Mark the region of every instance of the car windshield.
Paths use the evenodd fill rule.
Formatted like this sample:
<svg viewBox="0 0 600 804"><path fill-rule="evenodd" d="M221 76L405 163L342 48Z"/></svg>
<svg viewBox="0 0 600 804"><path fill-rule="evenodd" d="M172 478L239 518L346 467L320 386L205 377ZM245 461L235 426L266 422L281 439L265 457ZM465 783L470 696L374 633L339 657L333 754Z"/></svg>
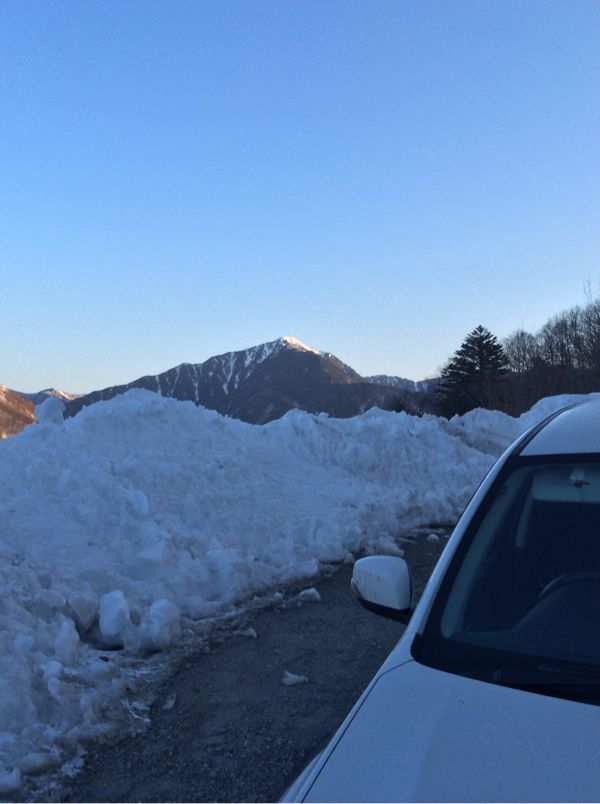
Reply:
<svg viewBox="0 0 600 804"><path fill-rule="evenodd" d="M414 641L413 654L417 660L447 671L546 694L600 703L600 463L589 460L541 460L512 459L495 483L460 544L439 591L422 636Z"/></svg>

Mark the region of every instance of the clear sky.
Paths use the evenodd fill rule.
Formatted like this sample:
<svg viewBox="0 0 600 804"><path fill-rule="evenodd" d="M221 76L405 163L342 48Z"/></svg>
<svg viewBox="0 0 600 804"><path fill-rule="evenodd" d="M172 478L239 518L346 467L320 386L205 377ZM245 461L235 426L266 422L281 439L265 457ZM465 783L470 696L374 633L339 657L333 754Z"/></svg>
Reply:
<svg viewBox="0 0 600 804"><path fill-rule="evenodd" d="M52 385L81 393L290 334L335 354L362 373L389 373L417 379L434 374L472 328L481 322L501 338L520 326L534 331L550 316L583 300L586 280L600 293L600 3L583 1L319 0L124 0L52 1L4 0L0 13L0 383L28 392Z"/></svg>

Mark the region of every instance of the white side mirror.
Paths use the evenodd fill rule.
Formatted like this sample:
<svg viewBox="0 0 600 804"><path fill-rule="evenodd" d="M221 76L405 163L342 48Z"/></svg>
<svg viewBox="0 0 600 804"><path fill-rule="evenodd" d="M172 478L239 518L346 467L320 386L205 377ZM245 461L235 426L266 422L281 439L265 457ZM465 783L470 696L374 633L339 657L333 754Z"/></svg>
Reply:
<svg viewBox="0 0 600 804"><path fill-rule="evenodd" d="M407 622L412 614L412 598L413 594L411 577L407 564L402 558L390 556L369 556L357 561L354 566L351 587L361 603L368 608L389 617Z"/></svg>

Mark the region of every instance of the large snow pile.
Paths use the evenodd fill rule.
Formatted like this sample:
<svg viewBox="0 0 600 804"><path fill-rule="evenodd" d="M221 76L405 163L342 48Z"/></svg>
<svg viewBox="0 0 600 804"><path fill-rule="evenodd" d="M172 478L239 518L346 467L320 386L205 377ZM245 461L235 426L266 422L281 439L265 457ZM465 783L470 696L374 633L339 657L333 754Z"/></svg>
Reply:
<svg viewBox="0 0 600 804"><path fill-rule="evenodd" d="M82 739L98 733L107 725L108 710L126 695L116 655L139 656L177 644L184 624L288 581L315 575L321 562L341 561L360 549L392 551L393 537L401 530L436 522L453 522L496 455L532 423L572 398L548 399L517 420L499 413L478 410L449 422L430 416L419 418L373 410L358 418L341 420L294 411L264 427L253 426L139 389L90 407L63 423L53 399L40 406L39 424L0 444L0 766L0 793L19 788L24 775L55 765L71 754Z"/></svg>

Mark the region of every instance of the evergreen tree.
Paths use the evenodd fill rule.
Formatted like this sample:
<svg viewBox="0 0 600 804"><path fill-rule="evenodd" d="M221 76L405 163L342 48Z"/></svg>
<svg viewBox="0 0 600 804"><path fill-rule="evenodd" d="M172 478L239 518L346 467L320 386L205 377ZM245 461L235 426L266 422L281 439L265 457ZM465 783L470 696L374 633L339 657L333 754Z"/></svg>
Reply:
<svg viewBox="0 0 600 804"><path fill-rule="evenodd" d="M454 354L442 372L443 381L441 386L442 402L442 409L448 415L455 413L463 413L475 407L489 407L493 405L494 395L499 379L507 370L508 362L502 346L491 332L480 325L467 335L460 347Z"/></svg>

